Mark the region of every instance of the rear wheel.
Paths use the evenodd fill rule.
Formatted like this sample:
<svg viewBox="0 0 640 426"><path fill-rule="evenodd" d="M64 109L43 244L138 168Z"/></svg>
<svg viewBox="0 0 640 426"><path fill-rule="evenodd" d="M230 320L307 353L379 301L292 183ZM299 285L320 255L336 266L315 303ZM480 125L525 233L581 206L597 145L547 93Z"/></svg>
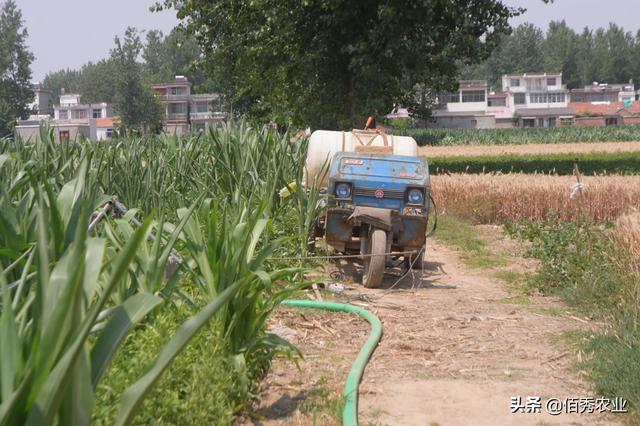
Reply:
<svg viewBox="0 0 640 426"><path fill-rule="evenodd" d="M386 258L385 253L387 236L385 231L380 229L374 229L369 239L368 250L365 254L369 254L373 256L366 256L363 263L364 263L363 279L362 280L364 287L371 288L375 288L379 287L383 279Z"/></svg>

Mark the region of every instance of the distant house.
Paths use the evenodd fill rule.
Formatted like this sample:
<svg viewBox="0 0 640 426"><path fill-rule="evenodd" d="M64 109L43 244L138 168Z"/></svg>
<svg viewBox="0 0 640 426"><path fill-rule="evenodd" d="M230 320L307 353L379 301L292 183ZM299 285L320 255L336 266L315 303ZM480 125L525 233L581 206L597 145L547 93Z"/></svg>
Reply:
<svg viewBox="0 0 640 426"><path fill-rule="evenodd" d="M112 104L103 102L101 103L90 103L82 104L80 101L80 94L62 94L60 97L60 104L54 106L54 118L57 120L81 120L103 118L113 117L113 109Z"/></svg>
<svg viewBox="0 0 640 426"><path fill-rule="evenodd" d="M506 128L513 127L513 114L510 107L510 99L507 92L492 92L488 94L488 97L486 113L493 116L495 121L495 128Z"/></svg>
<svg viewBox="0 0 640 426"><path fill-rule="evenodd" d="M27 106L32 110L36 116L38 115L47 116L51 114L51 108L52 92L48 90L41 87L39 82L32 85L32 90L34 93L34 98L32 102Z"/></svg>
<svg viewBox="0 0 640 426"><path fill-rule="evenodd" d="M79 94L61 94L60 99L60 104L54 106L54 117L46 116L33 116L26 120L18 120L16 124L16 132L25 141L34 140L39 137L39 129L41 125L47 125L53 130L55 140L62 143L77 140L83 136L91 140L104 140L112 137L114 130L114 121L112 104L106 103L93 103L81 104Z"/></svg>
<svg viewBox="0 0 640 426"><path fill-rule="evenodd" d="M591 85L583 88L573 89L570 91L571 102L578 103L590 103L613 102L634 102L636 93L634 83L632 81L627 84L615 84L599 83L595 82Z"/></svg>
<svg viewBox="0 0 640 426"><path fill-rule="evenodd" d="M178 134L187 133L190 129L203 130L208 127L214 126L221 122L226 116L222 104L220 96L216 94L191 94L192 85L185 76L176 76L173 82L154 84L152 88L158 96L163 104L164 110L163 124L165 132Z"/></svg>
<svg viewBox="0 0 640 426"><path fill-rule="evenodd" d="M427 123L427 127L442 128L491 128L495 127L495 116L485 114L488 106L488 85L486 81L480 80L470 80L466 81L460 81L458 90L454 92L440 94L437 98L437 103L432 112L433 122Z"/></svg>
<svg viewBox="0 0 640 426"><path fill-rule="evenodd" d="M562 74L534 73L536 74L504 75L502 79L503 90L508 94L509 109L514 121L521 127L551 127L572 122L574 114L572 109L568 107L569 98L566 86L562 84Z"/></svg>
<svg viewBox="0 0 640 426"><path fill-rule="evenodd" d="M575 125L590 127L597 126L615 125L626 124L640 124L640 103L634 100L631 104L623 102L595 103L581 102L573 102L569 104L575 114Z"/></svg>

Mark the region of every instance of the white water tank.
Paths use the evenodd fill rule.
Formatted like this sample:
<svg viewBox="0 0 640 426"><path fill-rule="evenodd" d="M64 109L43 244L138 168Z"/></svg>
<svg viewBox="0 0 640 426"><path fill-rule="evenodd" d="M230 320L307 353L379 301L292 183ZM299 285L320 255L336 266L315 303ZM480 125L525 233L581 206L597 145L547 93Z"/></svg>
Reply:
<svg viewBox="0 0 640 426"><path fill-rule="evenodd" d="M315 176L319 175L325 162L329 163L336 152L358 152L385 153L392 155L418 156L418 147L416 141L411 137L390 135L373 131L355 130L346 132L318 130L312 133L310 137L305 167L305 180L308 185L312 184ZM322 178L321 186L326 186L327 178L326 173Z"/></svg>

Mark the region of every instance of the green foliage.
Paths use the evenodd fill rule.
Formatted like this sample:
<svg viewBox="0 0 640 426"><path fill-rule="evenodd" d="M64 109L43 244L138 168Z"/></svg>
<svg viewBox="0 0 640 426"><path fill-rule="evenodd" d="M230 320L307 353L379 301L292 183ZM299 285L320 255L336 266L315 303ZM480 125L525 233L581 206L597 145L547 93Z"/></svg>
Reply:
<svg viewBox="0 0 640 426"><path fill-rule="evenodd" d="M543 54L542 48L543 44L544 36L541 30L532 24L526 23L515 28L510 35L504 37L503 40L493 52L487 61L487 72L491 76L490 83L493 87L501 87L501 79L503 75L513 73L517 74L539 72L544 71Z"/></svg>
<svg viewBox="0 0 640 426"><path fill-rule="evenodd" d="M28 50L27 43L28 33L24 25L21 11L17 7L14 0L8 0L2 4L0 12L0 138L9 135L13 130L16 119L26 119L31 112L27 105L33 100L33 92L31 88L31 73L30 66L34 58L33 54Z"/></svg>
<svg viewBox="0 0 640 426"><path fill-rule="evenodd" d="M118 70L114 61L110 59L99 61L95 63L90 62L83 66L80 72L80 79L78 88L78 92L81 94L82 102L89 103L95 103L102 102L113 103L116 98L116 88L117 74Z"/></svg>
<svg viewBox="0 0 640 426"><path fill-rule="evenodd" d="M553 218L546 222L539 223L535 222L524 225L509 225L506 229L511 233L532 243L529 254L543 262L533 279L533 285L548 294L560 294L566 300L592 313L593 308L600 308L600 312L618 304L619 297L618 282L620 275L616 273L617 267L611 255L613 251L613 244L607 237L606 229L591 223L579 221L565 222Z"/></svg>
<svg viewBox="0 0 640 426"><path fill-rule="evenodd" d="M116 90L115 101L115 107L120 119L120 129L126 134L136 133L151 134L157 133L161 127L161 104L149 87L144 85L142 71L142 65L137 61L142 49L142 44L136 28L128 27L122 42L119 37L115 37L115 47L111 52L111 57L116 71L115 86Z"/></svg>
<svg viewBox="0 0 640 426"><path fill-rule="evenodd" d="M142 54L145 70L145 79L151 83L159 83L173 81L176 75L187 75L192 85L192 91L196 93L205 93L209 84L200 68L200 48L193 37L178 28L174 28L166 37L161 31L153 30L146 33L146 42L143 48Z"/></svg>
<svg viewBox="0 0 640 426"><path fill-rule="evenodd" d="M574 167L577 164L581 173L586 175L595 174L640 174L640 152L605 153L600 151L599 153L566 154L505 155L489 156L478 156L466 157L462 156L446 157L429 157L430 172L434 174L449 173L490 173L494 172L507 173L548 173L562 175L573 175Z"/></svg>
<svg viewBox="0 0 640 426"><path fill-rule="evenodd" d="M143 404L136 423L173 424L232 424L241 401L238 390L239 379L234 376L221 347L221 338L216 324L212 322L205 327L176 359L170 369L164 374ZM99 425L110 425L115 417L122 392L138 377L142 375L155 356L177 331L178 327L196 313L195 309L187 303L172 304L164 304L154 317L132 332L115 358L108 374L98 387L96 398L96 407L92 414L92 423Z"/></svg>
<svg viewBox="0 0 640 426"><path fill-rule="evenodd" d="M636 58L640 47L640 33L635 35L612 23L606 28L591 29L586 26L580 34L572 29L563 21L550 21L545 37L541 30L529 23L521 24L509 35L503 37L499 45L485 62L464 68L463 78L487 79L494 88L499 89L501 85L501 79L504 74L544 71L550 73L562 73L563 81L570 89L590 85L595 81L613 83L626 83L631 79L637 82L640 75L640 61Z"/></svg>
<svg viewBox="0 0 640 426"><path fill-rule="evenodd" d="M622 397L628 400L633 413L628 420L637 424L640 402L640 334L638 330L639 306L628 297L640 284L638 276L630 273L621 264L622 253L613 243L608 234L610 226L580 221L569 223L553 219L543 223L513 224L505 226L508 232L531 242L530 255L542 261L540 268L531 278L529 284L546 294L556 294L585 314L593 318L603 318L611 321L611 328L603 332L593 333L579 341L579 347L589 355L580 367L586 370L588 376L595 382L598 394L610 397Z"/></svg>
<svg viewBox="0 0 640 426"><path fill-rule="evenodd" d="M83 94L80 90L80 86L82 79L82 74L81 70L64 69L56 71L50 72L46 74L42 83L43 88L52 91L52 104L59 104L59 96L63 93L63 89L65 93L78 93Z"/></svg>
<svg viewBox="0 0 640 426"><path fill-rule="evenodd" d="M487 248L487 242L479 236L477 230L466 222L450 215L442 215L438 217L438 227L435 235L437 239L455 247L462 251L464 260L470 265L476 267L490 267L505 265L505 260L491 253Z"/></svg>
<svg viewBox="0 0 640 426"><path fill-rule="evenodd" d="M495 129L402 129L394 130L394 134L412 136L420 146L432 145L436 146L455 145L488 145L550 143L579 142L633 141L640 141L640 126L629 125L615 126L591 127L568 126L549 128L517 128Z"/></svg>
<svg viewBox="0 0 640 426"><path fill-rule="evenodd" d="M469 63L486 57L501 36L509 30L508 19L520 12L494 0L459 1L377 1L359 2L315 0L302 2L295 0L283 1L259 0L205 2L193 0L164 0L156 3L156 10L175 8L186 29L195 36L205 55L204 59L214 83L230 100L234 110L247 113L251 116L283 124L290 123L327 129L350 128L370 114L385 115L397 102L418 111L419 104L413 95L416 85L439 91L456 86L457 62Z"/></svg>
<svg viewBox="0 0 640 426"><path fill-rule="evenodd" d="M279 199L278 189L296 178L304 150L271 130L258 131L239 124L204 134L146 139L127 139L103 143L84 141L57 144L50 129L43 128L34 144L0 138L0 312L0 337L3 365L0 371L0 424L87 423L92 413L116 413L118 425L133 422L144 401L202 330L213 330L212 352L204 351L202 341L195 353L199 356L221 356L211 364L219 375L215 389L233 390L217 401L214 408L167 407L168 418L198 416L196 423L225 423L236 410L246 408L273 355L295 356L297 350L279 337L266 333L266 319L279 302L298 287L289 283L300 278L300 269L282 269L269 257L277 253L294 253L301 243L282 224L279 212L291 209L291 201ZM177 319L172 304L189 314L151 347L155 351L134 354L146 363L127 370L138 372L114 392L111 387L96 401L109 407L95 406L95 391L120 376L124 361L118 361L123 342L138 324L152 328ZM87 232L90 214L120 191L128 197L127 203L160 213L160 220L137 222L135 208L120 218L108 218ZM137 331L125 347L127 352L150 336ZM203 191L217 200L202 205ZM168 389L166 394L175 399L176 389ZM172 192L166 182L171 182L180 193Z"/></svg>

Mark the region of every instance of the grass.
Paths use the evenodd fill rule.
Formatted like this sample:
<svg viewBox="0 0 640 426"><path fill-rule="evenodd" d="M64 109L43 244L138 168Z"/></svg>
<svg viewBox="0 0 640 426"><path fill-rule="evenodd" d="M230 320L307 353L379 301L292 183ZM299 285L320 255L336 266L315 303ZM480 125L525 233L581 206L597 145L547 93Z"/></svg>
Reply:
<svg viewBox="0 0 640 426"><path fill-rule="evenodd" d="M447 215L443 215L438 217L438 228L435 236L438 240L456 248L461 251L463 259L469 266L480 268L489 268L507 265L507 262L504 258L493 253L487 248L488 242L481 237L478 231L470 224L453 216Z"/></svg>
<svg viewBox="0 0 640 426"><path fill-rule="evenodd" d="M300 412L311 418L311 422L314 426L319 425L333 424L340 425L344 406L344 398L340 393L329 390L326 386L327 381L325 378L321 378L316 381L313 389L306 397L300 406Z"/></svg>
<svg viewBox="0 0 640 426"><path fill-rule="evenodd" d="M487 173L537 173L559 175L573 175L574 165L578 165L581 172L585 175L603 175L607 174L620 175L640 174L640 152L604 153L603 152L578 154L573 153L551 154L510 154L475 156L428 157L431 174L462 173L476 174Z"/></svg>
<svg viewBox="0 0 640 426"><path fill-rule="evenodd" d="M164 425L179 424L200 424L204 423L226 425L234 424L235 414L239 408L239 377L229 372L233 370L223 355L220 332L214 324L209 324L176 359L173 365L162 378L144 403L135 423ZM117 411L121 394L134 379L142 374L155 355L175 333L179 325L195 314L194 309L183 303L179 305L170 304L163 307L153 320L148 322L129 336L121 351L115 359L106 379L98 388L96 409L93 414L92 424L101 425L110 424Z"/></svg>
<svg viewBox="0 0 640 426"><path fill-rule="evenodd" d="M608 224L580 221L566 223L556 219L545 222L506 226L508 231L532 243L530 254L542 262L537 273L530 278L529 285L536 287L545 294L558 295L574 310L585 316L605 321L609 326L598 332L572 334L563 336L585 354L578 367L586 372L587 377L595 383L597 394L611 398L622 397L628 400L632 413L620 419L636 424L640 421L640 313L636 298L640 291L640 277L628 257L629 247L617 244L612 236L620 231ZM627 236L631 230L624 228L623 233Z"/></svg>

